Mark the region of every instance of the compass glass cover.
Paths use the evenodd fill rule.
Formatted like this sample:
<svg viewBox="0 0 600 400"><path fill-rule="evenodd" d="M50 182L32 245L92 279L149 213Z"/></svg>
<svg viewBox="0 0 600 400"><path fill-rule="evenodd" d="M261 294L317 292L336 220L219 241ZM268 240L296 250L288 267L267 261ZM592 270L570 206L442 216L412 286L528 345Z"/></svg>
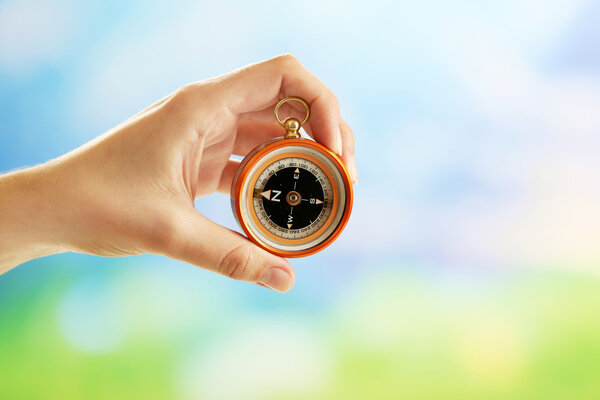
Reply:
<svg viewBox="0 0 600 400"><path fill-rule="evenodd" d="M264 242L276 248L284 250L301 250L312 247L322 242L334 231L340 220L344 210L345 197L341 175L332 163L318 152L311 149L302 148L300 153L287 149L276 154L272 153L257 163L248 191L247 211L252 215L252 225L254 233Z"/></svg>

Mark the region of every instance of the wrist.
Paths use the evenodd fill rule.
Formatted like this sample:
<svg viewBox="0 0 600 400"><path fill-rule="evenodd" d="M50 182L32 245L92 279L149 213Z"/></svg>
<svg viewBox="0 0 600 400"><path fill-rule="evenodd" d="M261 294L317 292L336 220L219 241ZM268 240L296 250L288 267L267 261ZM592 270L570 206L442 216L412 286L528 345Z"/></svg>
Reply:
<svg viewBox="0 0 600 400"><path fill-rule="evenodd" d="M32 259L65 251L60 245L53 231L52 216L52 205L47 203L51 197L50 186L46 180L47 166L41 165L0 176L0 274L20 264Z"/></svg>

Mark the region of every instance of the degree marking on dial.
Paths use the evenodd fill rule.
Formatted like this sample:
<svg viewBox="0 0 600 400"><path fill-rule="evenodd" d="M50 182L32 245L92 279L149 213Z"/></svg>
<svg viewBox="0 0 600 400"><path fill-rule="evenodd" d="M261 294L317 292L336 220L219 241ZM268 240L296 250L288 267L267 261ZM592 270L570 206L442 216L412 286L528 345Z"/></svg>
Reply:
<svg viewBox="0 0 600 400"><path fill-rule="evenodd" d="M256 214L261 213L257 221L263 227L277 237L285 239L303 239L315 233L330 218L334 192L330 180L331 176L324 176L328 173L321 166L300 157L294 157L286 159L280 159L266 168L259 176L254 186L254 209ZM302 195L290 202L290 193L296 193L298 190ZM297 210L297 214L293 214L293 207L297 206L301 207ZM285 178L278 179L280 172L284 172ZM287 201L281 201L282 194ZM302 202L309 202L305 207ZM276 193L278 188L281 194ZM307 198L302 198L304 194ZM287 210L288 215L284 215Z"/></svg>

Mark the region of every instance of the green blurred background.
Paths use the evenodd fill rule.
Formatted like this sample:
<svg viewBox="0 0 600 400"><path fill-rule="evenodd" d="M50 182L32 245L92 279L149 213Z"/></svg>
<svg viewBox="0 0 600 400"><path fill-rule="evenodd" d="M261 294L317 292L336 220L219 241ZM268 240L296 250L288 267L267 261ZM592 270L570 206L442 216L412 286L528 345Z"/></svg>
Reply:
<svg viewBox="0 0 600 400"><path fill-rule="evenodd" d="M338 94L344 117L355 130L360 178L352 217L343 235L327 250L305 259L293 260L298 282L290 293L283 295L160 257L148 256L110 259L68 253L35 260L0 276L0 399L599 399L600 391L600 32L598 3L586 0L457 2L425 1L199 2L0 0L0 172L44 162L88 141L185 83L210 77L284 52L292 53ZM214 195L197 201L197 209L221 224L237 230L226 196Z"/></svg>

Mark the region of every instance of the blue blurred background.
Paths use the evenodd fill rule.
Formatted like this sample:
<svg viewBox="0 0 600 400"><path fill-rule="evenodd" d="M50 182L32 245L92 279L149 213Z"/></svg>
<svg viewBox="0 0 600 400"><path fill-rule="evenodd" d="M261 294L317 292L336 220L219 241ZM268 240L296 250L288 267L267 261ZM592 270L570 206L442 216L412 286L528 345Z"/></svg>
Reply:
<svg viewBox="0 0 600 400"><path fill-rule="evenodd" d="M35 260L0 276L0 399L352 399L374 398L437 399L599 399L600 391L600 5L586 0L526 1L318 1L294 3L264 2L0 0L0 171L38 164L83 144L182 85L283 53L292 53L339 96L343 115L355 131L359 177L353 216L341 237L323 253L293 262L297 272L297 286L286 295L223 278L179 262L152 256L109 259L67 253ZM226 196L216 194L197 201L197 209L224 225L237 230Z"/></svg>

